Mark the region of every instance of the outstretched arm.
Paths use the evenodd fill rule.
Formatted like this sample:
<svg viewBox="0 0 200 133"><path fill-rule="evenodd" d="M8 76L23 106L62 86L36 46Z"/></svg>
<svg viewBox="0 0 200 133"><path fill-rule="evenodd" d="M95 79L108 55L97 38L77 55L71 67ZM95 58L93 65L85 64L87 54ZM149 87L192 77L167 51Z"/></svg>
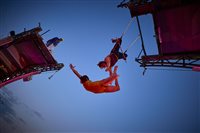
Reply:
<svg viewBox="0 0 200 133"><path fill-rule="evenodd" d="M115 80L116 81L119 76L118 74L117 76L117 72L116 74L118 67L119 66L115 66L114 71L112 74L113 75L109 75L111 76L105 79L101 80L102 83L106 85L111 84L113 80L114 81ZM118 80L117 83L118 85Z"/></svg>
<svg viewBox="0 0 200 133"><path fill-rule="evenodd" d="M106 65L107 65L105 71L108 71L110 76L112 75L112 70L110 62L111 62L110 57L108 55L105 59Z"/></svg>
<svg viewBox="0 0 200 133"><path fill-rule="evenodd" d="M69 66L70 68L76 76L80 79L81 75L78 73L79 72L75 70L75 65L74 67L71 63Z"/></svg>

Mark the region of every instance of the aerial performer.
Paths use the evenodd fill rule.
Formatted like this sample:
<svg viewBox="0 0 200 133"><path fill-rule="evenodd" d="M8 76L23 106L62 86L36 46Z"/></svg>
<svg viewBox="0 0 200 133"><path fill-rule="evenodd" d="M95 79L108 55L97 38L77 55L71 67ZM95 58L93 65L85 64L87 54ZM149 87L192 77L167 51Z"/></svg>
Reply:
<svg viewBox="0 0 200 133"><path fill-rule="evenodd" d="M77 70L75 70L75 65L74 67L71 63L69 66L70 68L73 72L80 80L81 83L86 90L97 94L100 93L104 93L115 92L120 90L120 87L118 83L118 77L117 72L118 66L115 66L114 71L109 77L101 80L95 81L91 81L88 77L87 75L83 75L83 76L79 74ZM115 80L115 86L111 85L114 80Z"/></svg>
<svg viewBox="0 0 200 133"><path fill-rule="evenodd" d="M124 52L119 52L119 51L121 47L122 39L120 38L115 38L117 39L112 39L112 43L116 43L115 44L109 55L106 56L103 61L100 61L97 65L100 67L98 68L104 69L109 72L110 76L112 75L112 67L116 64L119 59L127 60L126 59L126 58L128 55L127 56L126 51Z"/></svg>
<svg viewBox="0 0 200 133"><path fill-rule="evenodd" d="M52 49L58 45L62 40L63 42L63 39L61 38L55 37L47 41L46 45L49 51L52 52Z"/></svg>

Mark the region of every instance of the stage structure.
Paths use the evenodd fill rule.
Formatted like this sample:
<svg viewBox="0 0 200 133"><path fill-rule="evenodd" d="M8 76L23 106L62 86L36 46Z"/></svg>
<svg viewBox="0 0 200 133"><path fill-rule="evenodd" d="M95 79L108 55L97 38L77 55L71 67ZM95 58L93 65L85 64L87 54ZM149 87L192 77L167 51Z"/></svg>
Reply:
<svg viewBox="0 0 200 133"><path fill-rule="evenodd" d="M40 25L37 27L27 31L25 29L22 33L16 34L15 35L15 31L11 31L9 36L0 40L0 87L2 87L10 83L20 79L23 79L23 81L27 81L31 80L33 75L40 74L43 72L50 71L57 71L61 69L61 68L65 65L61 63L57 63L57 62L51 54L47 48L39 32L43 30L41 28Z"/></svg>
<svg viewBox="0 0 200 133"><path fill-rule="evenodd" d="M132 18L135 17L137 21L138 27L139 32L141 37L142 51L143 54L140 54L136 59L140 66L145 68L150 67L163 67L191 69L195 71L200 71L200 1L198 0L138 0L132 0L128 1L124 0L117 7L128 8L130 12ZM154 24L154 29L158 52L153 55L148 55L145 48L145 42L144 42L140 25L139 16L143 15L151 13Z"/></svg>

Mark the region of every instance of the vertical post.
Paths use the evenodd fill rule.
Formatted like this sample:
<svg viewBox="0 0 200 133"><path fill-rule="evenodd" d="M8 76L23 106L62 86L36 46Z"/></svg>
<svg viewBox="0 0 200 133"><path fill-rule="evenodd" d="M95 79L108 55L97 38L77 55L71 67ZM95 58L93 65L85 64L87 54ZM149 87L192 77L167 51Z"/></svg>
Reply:
<svg viewBox="0 0 200 133"><path fill-rule="evenodd" d="M145 50L143 38L140 26L140 24L138 16L136 16L137 23L140 36L142 44L142 49L144 53L145 57L146 55L146 51Z"/></svg>

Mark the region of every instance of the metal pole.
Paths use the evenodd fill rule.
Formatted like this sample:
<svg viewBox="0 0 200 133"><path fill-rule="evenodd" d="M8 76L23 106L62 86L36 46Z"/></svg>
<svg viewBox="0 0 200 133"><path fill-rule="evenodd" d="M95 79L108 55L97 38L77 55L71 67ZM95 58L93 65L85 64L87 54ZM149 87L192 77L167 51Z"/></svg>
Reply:
<svg viewBox="0 0 200 133"><path fill-rule="evenodd" d="M51 30L47 30L47 31L41 34L41 36L42 36Z"/></svg>
<svg viewBox="0 0 200 133"><path fill-rule="evenodd" d="M146 51L145 50L143 38L140 26L140 24L138 16L136 16L137 24L138 24L138 28L141 40L142 44L142 49L144 53L145 57L146 55Z"/></svg>

